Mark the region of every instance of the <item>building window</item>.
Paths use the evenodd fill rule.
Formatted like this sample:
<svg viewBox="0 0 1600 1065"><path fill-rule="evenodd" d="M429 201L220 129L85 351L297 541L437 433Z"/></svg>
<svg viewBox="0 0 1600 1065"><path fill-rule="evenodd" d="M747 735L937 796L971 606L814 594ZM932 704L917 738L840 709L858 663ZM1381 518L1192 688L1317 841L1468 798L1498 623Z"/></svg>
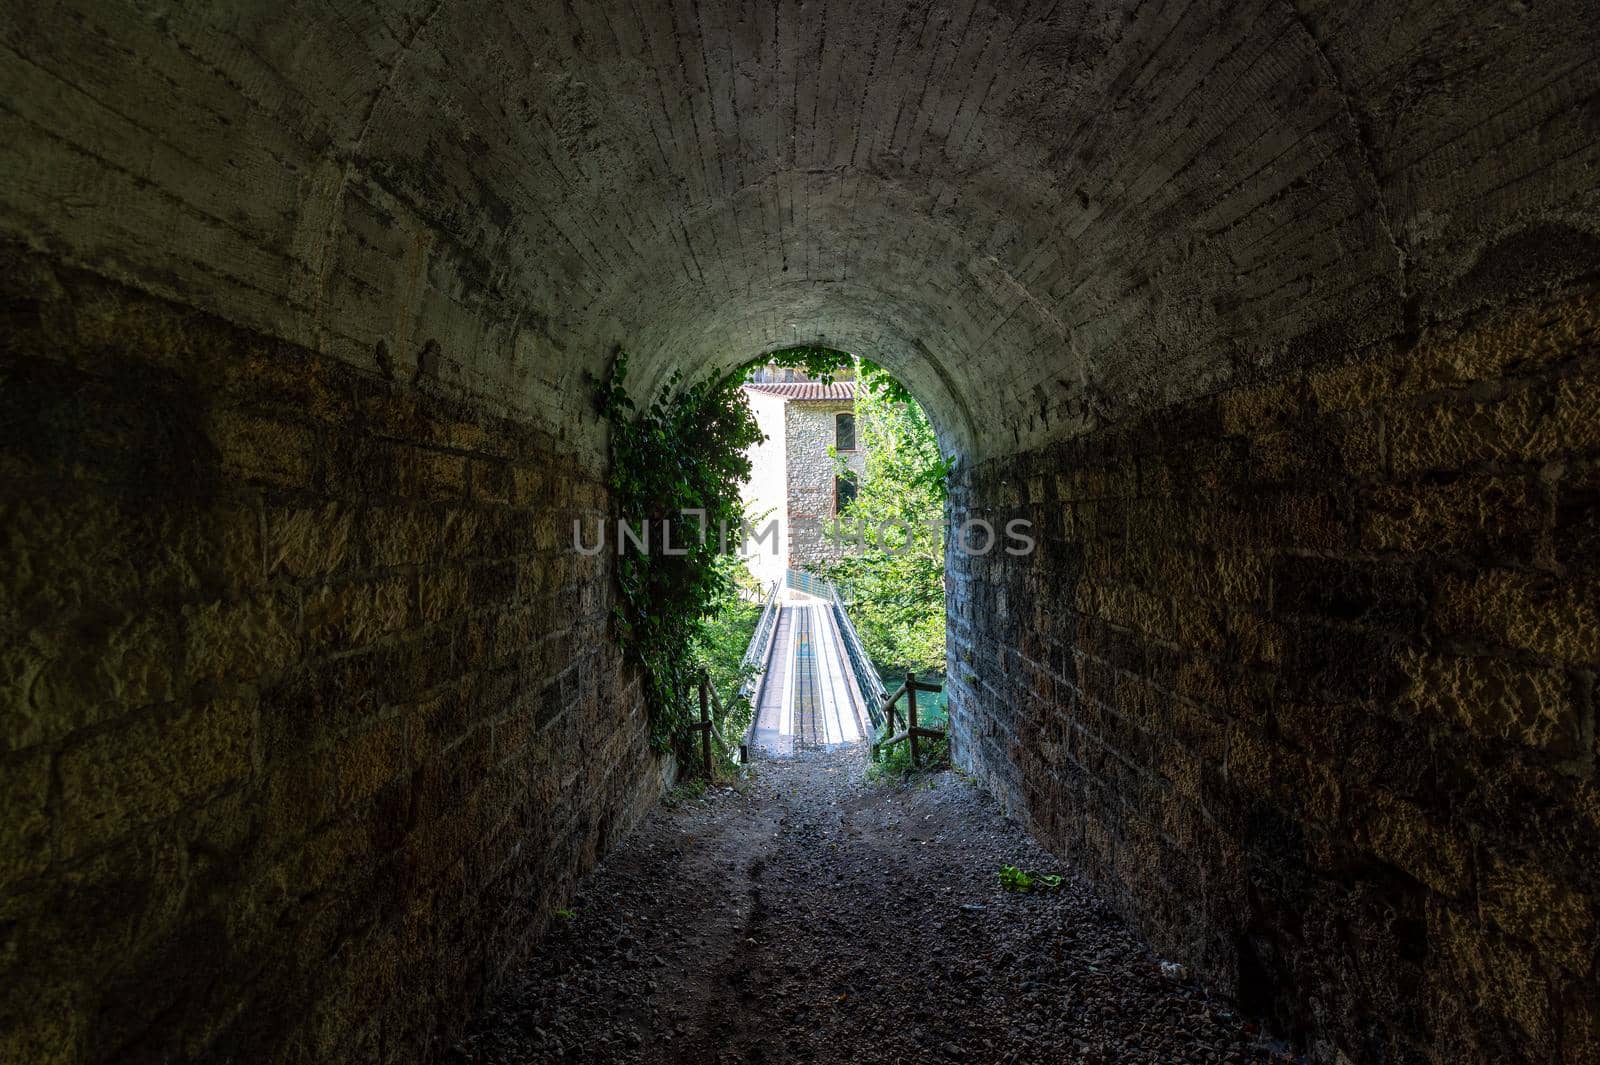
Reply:
<svg viewBox="0 0 1600 1065"><path fill-rule="evenodd" d="M836 436L835 447L837 451L856 451L856 430L854 413L837 413L836 418Z"/></svg>
<svg viewBox="0 0 1600 1065"><path fill-rule="evenodd" d="M855 499L857 494L857 485L853 475L842 474L835 477L835 515L843 513Z"/></svg>

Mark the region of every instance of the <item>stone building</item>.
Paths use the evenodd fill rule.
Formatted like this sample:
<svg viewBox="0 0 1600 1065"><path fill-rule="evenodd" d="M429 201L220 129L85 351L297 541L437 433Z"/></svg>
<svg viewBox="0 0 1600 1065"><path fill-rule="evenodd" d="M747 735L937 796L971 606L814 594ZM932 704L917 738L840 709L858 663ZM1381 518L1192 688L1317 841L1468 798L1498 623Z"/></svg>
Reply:
<svg viewBox="0 0 1600 1065"><path fill-rule="evenodd" d="M786 569L801 569L851 550L851 544L829 533L835 516L854 494L856 481L838 470L836 453L856 479L864 472L864 458L854 408L855 382L847 379L824 385L793 370L762 368L745 386L746 396L766 439L751 449L752 475L745 492L746 514L753 519L755 531L749 540L751 570L764 585L782 577Z"/></svg>

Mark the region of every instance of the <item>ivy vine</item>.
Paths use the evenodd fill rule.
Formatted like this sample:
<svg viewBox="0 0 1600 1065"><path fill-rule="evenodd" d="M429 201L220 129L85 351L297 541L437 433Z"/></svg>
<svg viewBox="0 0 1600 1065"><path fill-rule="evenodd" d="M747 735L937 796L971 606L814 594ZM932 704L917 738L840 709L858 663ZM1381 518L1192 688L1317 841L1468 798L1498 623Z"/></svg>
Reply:
<svg viewBox="0 0 1600 1065"><path fill-rule="evenodd" d="M621 597L614 614L623 650L643 669L653 746L664 751L698 718L697 668L693 641L727 590L728 575L716 565L722 528L728 528L730 541L741 518L741 486L752 470L746 451L764 438L739 388L743 375L714 375L685 386L682 373L674 373L654 400L640 409L626 391L628 356L619 354L598 394L599 411L610 423L610 484L621 515L645 550L625 538L615 558Z"/></svg>
<svg viewBox="0 0 1600 1065"><path fill-rule="evenodd" d="M732 548L743 516L740 490L752 471L747 450L764 439L740 387L752 366L769 364L798 369L825 383L858 362L852 354L817 345L803 345L766 353L729 371L687 383L681 371L674 373L647 406L639 407L627 392L628 356L620 352L597 392L598 411L610 424L610 484L621 516L633 532L616 553L616 573L621 595L613 614L623 652L642 668L653 747L668 750L698 718L696 639L731 593L729 567L717 565L725 528ZM887 374L877 373L869 379L901 387ZM671 552L664 550L663 535L670 535Z"/></svg>

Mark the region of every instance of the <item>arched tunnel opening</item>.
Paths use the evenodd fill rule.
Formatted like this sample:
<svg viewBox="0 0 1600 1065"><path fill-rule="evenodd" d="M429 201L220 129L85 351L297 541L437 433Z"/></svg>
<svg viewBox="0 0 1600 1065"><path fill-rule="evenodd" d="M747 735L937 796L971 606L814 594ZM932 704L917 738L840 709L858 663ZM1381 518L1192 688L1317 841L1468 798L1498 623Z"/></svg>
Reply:
<svg viewBox="0 0 1600 1065"><path fill-rule="evenodd" d="M0 1059L20 1062L445 1060L483 1006L538 982L579 936L567 914L658 889L618 880L607 855L669 851L672 818L701 818L752 886L740 919L792 888L770 872L863 844L840 825L745 794L660 809L676 769L651 742L646 682L618 637L615 557L570 549L572 521L612 520L618 504L595 388L619 349L635 401L795 346L865 353L925 406L945 455L951 520L1025 521L1037 532L1025 555L947 553L949 738L960 775L895 799L837 782L816 807L842 810L908 876L942 865L906 944L949 1015L1001 1020L977 1035L947 1032L921 999L900 1014L883 1054L1164 1061L1215 1048L1161 1041L1174 1028L1259 1027L1230 1051L1323 1062L1593 1061L1600 1042L1596 677L1600 665L1600 28L1590 4L1432 1L11 4L0 21ZM1113 982L1071 949L1092 927L1117 928L1119 973L1205 1010L1155 1026L1100 1009ZM738 992L604 1048L616 1060L691 1060L667 1036L745 1009ZM1064 872L1060 895L1006 893L993 880L1003 852ZM982 830L915 835L901 818L965 807ZM960 922L1022 929L1026 943L986 953ZM754 1030L693 1052L789 1054ZM717 926L782 971L786 943ZM1033 997L1016 1026L985 995ZM844 1011L848 970L813 991ZM865 918L829 913L811 929L860 930ZM683 898L711 921L715 881ZM839 1039L808 1044L814 1061L846 1058Z"/></svg>

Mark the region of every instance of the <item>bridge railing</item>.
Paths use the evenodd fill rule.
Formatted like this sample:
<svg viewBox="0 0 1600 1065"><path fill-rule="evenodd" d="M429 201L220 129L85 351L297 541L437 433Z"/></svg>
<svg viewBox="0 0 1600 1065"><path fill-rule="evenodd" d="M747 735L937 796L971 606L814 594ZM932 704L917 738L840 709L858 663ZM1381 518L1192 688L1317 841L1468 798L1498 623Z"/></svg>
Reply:
<svg viewBox="0 0 1600 1065"><path fill-rule="evenodd" d="M785 586L819 598L828 598L831 582L824 578L803 570L786 569L784 579Z"/></svg>
<svg viewBox="0 0 1600 1065"><path fill-rule="evenodd" d="M836 586L831 581L827 583L826 594L838 629L842 637L847 658L866 706L873 731L882 730L885 721L883 705L887 692L878 672L865 652L858 633L849 617L846 605Z"/></svg>
<svg viewBox="0 0 1600 1065"><path fill-rule="evenodd" d="M753 702L761 681L761 673L752 671L758 669L766 662L775 630L783 582L775 580L767 596L749 645L741 661L741 671L747 676L738 693Z"/></svg>

